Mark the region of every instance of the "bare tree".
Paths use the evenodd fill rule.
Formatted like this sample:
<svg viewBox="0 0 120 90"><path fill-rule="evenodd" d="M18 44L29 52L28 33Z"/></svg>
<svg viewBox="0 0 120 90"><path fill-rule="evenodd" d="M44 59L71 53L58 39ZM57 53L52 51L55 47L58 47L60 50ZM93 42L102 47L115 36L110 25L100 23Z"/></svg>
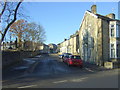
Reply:
<svg viewBox="0 0 120 90"><path fill-rule="evenodd" d="M0 21L1 19L0 24L2 23L3 26L5 24L2 22L6 22L5 29L0 30L1 35L0 44L1 47L1 44L3 41L7 32L12 24L16 21L18 12L18 10L20 6L23 1L23 0L18 1L20 2L7 2L7 0L3 0L5 1L0 2L1 6L0 7L1 8L3 9L0 11Z"/></svg>
<svg viewBox="0 0 120 90"><path fill-rule="evenodd" d="M42 43L45 42L46 38L45 32L44 28L40 25L38 25L37 34L38 37L36 39L37 41Z"/></svg>
<svg viewBox="0 0 120 90"><path fill-rule="evenodd" d="M5 11L7 3L6 0L4 0L4 3L1 2L0 5L4 7L3 8L0 14L0 19L1 19L1 17ZM0 21L1 21L1 20L0 20Z"/></svg>
<svg viewBox="0 0 120 90"><path fill-rule="evenodd" d="M22 19L18 20L11 25L10 28L10 32L11 32L15 35L17 36L18 40L18 45L19 45L18 47L19 51L22 47L22 38L24 34L24 32L25 32L27 28L27 23L28 25L27 21L26 21Z"/></svg>
<svg viewBox="0 0 120 90"><path fill-rule="evenodd" d="M44 42L46 38L45 32L44 28L40 25L39 25L34 22L33 23L29 23L28 25L29 27L28 31L29 29L29 36L30 34L29 38L31 41L38 42Z"/></svg>
<svg viewBox="0 0 120 90"><path fill-rule="evenodd" d="M23 35L25 36L24 39L29 41L33 42L33 46L32 44L33 47L33 50L36 50L38 45L38 44L43 43L46 39L45 31L43 27L42 26L37 24L34 22L33 23L29 23L28 26L28 28L25 34Z"/></svg>

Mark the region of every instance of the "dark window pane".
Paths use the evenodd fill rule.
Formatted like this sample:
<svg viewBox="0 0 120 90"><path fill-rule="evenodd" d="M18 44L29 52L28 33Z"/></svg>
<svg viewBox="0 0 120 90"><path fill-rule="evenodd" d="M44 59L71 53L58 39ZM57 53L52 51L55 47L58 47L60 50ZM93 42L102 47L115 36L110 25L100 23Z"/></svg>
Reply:
<svg viewBox="0 0 120 90"><path fill-rule="evenodd" d="M114 27L114 25L111 25L111 27Z"/></svg>
<svg viewBox="0 0 120 90"><path fill-rule="evenodd" d="M111 32L111 37L114 37L114 29L112 27Z"/></svg>
<svg viewBox="0 0 120 90"><path fill-rule="evenodd" d="M115 56L115 49L111 49L111 57L114 58Z"/></svg>
<svg viewBox="0 0 120 90"><path fill-rule="evenodd" d="M80 59L80 56L75 56L75 59Z"/></svg>
<svg viewBox="0 0 120 90"><path fill-rule="evenodd" d="M120 57L120 44L117 44L117 57Z"/></svg>

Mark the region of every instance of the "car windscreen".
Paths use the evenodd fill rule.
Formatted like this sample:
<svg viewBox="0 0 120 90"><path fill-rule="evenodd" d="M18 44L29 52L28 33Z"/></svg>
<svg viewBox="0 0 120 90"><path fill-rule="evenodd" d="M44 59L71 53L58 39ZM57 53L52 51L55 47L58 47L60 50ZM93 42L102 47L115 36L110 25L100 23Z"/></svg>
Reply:
<svg viewBox="0 0 120 90"><path fill-rule="evenodd" d="M65 56L65 58L69 58L69 56Z"/></svg>
<svg viewBox="0 0 120 90"><path fill-rule="evenodd" d="M67 53L69 55L73 55L71 53Z"/></svg>
<svg viewBox="0 0 120 90"><path fill-rule="evenodd" d="M65 56L70 55L72 54L68 53L64 53L63 55Z"/></svg>
<svg viewBox="0 0 120 90"><path fill-rule="evenodd" d="M71 56L71 59L81 59L80 56Z"/></svg>

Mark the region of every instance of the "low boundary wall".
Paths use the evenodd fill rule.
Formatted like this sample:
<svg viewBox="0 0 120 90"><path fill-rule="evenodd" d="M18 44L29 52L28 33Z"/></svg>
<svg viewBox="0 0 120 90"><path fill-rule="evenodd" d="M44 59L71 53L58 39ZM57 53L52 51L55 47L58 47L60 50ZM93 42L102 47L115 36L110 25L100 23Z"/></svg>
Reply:
<svg viewBox="0 0 120 90"><path fill-rule="evenodd" d="M41 53L38 51L2 51L2 68L4 68L8 66L12 65L21 61L22 60L24 59L22 58L26 58L35 56Z"/></svg>
<svg viewBox="0 0 120 90"><path fill-rule="evenodd" d="M105 62L104 65L105 68L110 69L120 68L120 62Z"/></svg>

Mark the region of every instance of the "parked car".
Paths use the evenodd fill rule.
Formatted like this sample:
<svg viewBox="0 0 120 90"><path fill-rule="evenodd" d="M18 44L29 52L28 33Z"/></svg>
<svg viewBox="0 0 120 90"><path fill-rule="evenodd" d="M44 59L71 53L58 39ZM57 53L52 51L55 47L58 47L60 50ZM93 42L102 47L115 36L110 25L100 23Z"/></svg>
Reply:
<svg viewBox="0 0 120 90"><path fill-rule="evenodd" d="M70 53L64 53L58 56L60 57L58 58L63 59L63 57L68 56L73 54Z"/></svg>
<svg viewBox="0 0 120 90"><path fill-rule="evenodd" d="M71 53L63 53L63 57L67 56L72 55Z"/></svg>
<svg viewBox="0 0 120 90"><path fill-rule="evenodd" d="M64 59L67 58L68 58L69 55L73 55L70 53L63 53L62 59L64 63Z"/></svg>
<svg viewBox="0 0 120 90"><path fill-rule="evenodd" d="M60 57L58 58L62 59L63 58L63 54L58 56Z"/></svg>
<svg viewBox="0 0 120 90"><path fill-rule="evenodd" d="M75 65L76 66L80 66L82 69L83 65L83 62L80 56L78 55L69 55L69 57L64 59L65 64L66 63L70 66Z"/></svg>
<svg viewBox="0 0 120 90"><path fill-rule="evenodd" d="M67 63L68 57L69 59L69 55L67 55L63 57L63 62Z"/></svg>

